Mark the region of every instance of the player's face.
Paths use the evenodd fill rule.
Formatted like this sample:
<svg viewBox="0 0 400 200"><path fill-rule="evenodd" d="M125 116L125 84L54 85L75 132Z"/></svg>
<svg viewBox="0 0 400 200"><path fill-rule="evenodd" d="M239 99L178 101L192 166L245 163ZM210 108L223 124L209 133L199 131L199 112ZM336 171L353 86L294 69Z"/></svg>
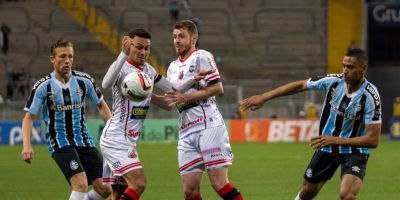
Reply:
<svg viewBox="0 0 400 200"><path fill-rule="evenodd" d="M354 85L354 86L357 85L362 82L365 75L366 69L366 64L362 64L362 63L358 61L356 57L345 56L343 59L342 63L343 67L343 77L347 84Z"/></svg>
<svg viewBox="0 0 400 200"><path fill-rule="evenodd" d="M174 29L173 32L174 46L177 54L183 57L188 53L195 49L194 45L196 40L196 39L194 35L190 35L187 29L183 28L179 29Z"/></svg>
<svg viewBox="0 0 400 200"><path fill-rule="evenodd" d="M149 39L136 36L132 39L131 47L130 48L129 59L134 63L137 65L142 66L146 61L150 53L150 46L151 42L150 39Z"/></svg>
<svg viewBox="0 0 400 200"><path fill-rule="evenodd" d="M68 76L70 74L73 62L73 60L74 52L72 47L59 47L54 49L54 54L50 56L50 60L53 66L55 71L60 75L64 77Z"/></svg>

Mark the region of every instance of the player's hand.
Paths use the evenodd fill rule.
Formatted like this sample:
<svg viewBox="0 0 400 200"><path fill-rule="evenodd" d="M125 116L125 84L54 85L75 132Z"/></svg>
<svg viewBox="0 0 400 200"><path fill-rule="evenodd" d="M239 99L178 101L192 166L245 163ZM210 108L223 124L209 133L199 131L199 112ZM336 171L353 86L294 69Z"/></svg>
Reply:
<svg viewBox="0 0 400 200"><path fill-rule="evenodd" d="M177 92L174 88L173 91L169 92L168 91L165 95L166 99L169 103L169 106L175 106L175 104L176 104L184 102L184 98L183 94L178 91Z"/></svg>
<svg viewBox="0 0 400 200"><path fill-rule="evenodd" d="M252 96L241 101L240 104L239 108L243 111L245 111L249 109L252 111L254 111L258 109L263 106L265 102L262 97L262 95L254 95L256 96Z"/></svg>
<svg viewBox="0 0 400 200"><path fill-rule="evenodd" d="M130 49L132 42L131 38L128 36L123 36L122 45L122 51L127 55L129 55Z"/></svg>
<svg viewBox="0 0 400 200"><path fill-rule="evenodd" d="M311 137L311 141L310 145L314 150L318 150L326 146L330 146L338 144L338 137L330 136L317 136L312 138Z"/></svg>
<svg viewBox="0 0 400 200"><path fill-rule="evenodd" d="M33 159L34 155L34 152L32 147L31 145L27 146L29 145L25 146L24 145L22 152L21 151L21 156L22 160L26 161L25 162L30 164Z"/></svg>
<svg viewBox="0 0 400 200"><path fill-rule="evenodd" d="M216 69L212 69L204 70L206 69L202 69L200 70L199 70L197 74L194 77L195 80L198 81L202 80L203 79L208 75L213 73L217 70Z"/></svg>

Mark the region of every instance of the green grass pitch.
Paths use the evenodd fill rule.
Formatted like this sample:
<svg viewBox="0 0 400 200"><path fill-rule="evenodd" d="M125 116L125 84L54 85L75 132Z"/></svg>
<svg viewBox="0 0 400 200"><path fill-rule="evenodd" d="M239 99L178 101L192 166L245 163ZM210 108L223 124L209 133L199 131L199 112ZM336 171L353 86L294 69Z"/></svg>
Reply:
<svg viewBox="0 0 400 200"><path fill-rule="evenodd" d="M280 200L293 199L299 190L302 180L303 173L313 153L307 143L248 143L244 144L232 144L235 155L235 160L229 174L230 180L240 189L246 200ZM21 146L12 147L0 146L0 198L8 200L39 200L52 199L59 200L68 199L70 192L69 186L54 162L50 157L45 146L34 146L35 154L33 164L29 165L24 163L20 158ZM148 186L141 199L146 200L160 199L165 200L182 200L183 196L178 171L176 155L176 144L139 144L138 149L148 181ZM378 199L393 200L400 199L400 141L382 140L378 148L372 151L367 170L367 174L358 199L365 200L374 200ZM339 172L324 187L316 199L323 200L338 200L339 182ZM204 175L201 191L204 200L216 200L220 199L212 189L206 175Z"/></svg>

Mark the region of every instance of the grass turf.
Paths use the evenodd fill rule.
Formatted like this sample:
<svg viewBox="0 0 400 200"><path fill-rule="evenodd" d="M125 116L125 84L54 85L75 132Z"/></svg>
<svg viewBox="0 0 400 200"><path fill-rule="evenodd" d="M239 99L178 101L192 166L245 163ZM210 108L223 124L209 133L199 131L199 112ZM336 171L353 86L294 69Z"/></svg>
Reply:
<svg viewBox="0 0 400 200"><path fill-rule="evenodd" d="M299 190L302 180L303 173L313 153L307 143L247 143L243 144L233 144L233 150L235 154L235 161L229 172L229 179L240 189L246 200L274 200L293 199ZM19 200L68 199L70 192L70 188L60 171L49 155L45 146L34 146L35 158L31 165L25 164L20 158L21 146L10 147L6 146L0 146L0 195L1 199ZM176 152L176 144L139 144L138 149L148 181L148 186L141 199L146 200L160 199L165 200L179 200L183 199L182 189L177 165ZM400 181L400 159L399 148L400 142L396 141L382 140L378 148L372 151L367 168L367 174L358 199L367 200L386 199L391 200L400 199L400 191L398 185ZM332 179L327 182L316 199L325 200L337 200L340 182L339 169ZM216 200L220 199L210 186L207 175L204 175L201 191L204 200Z"/></svg>

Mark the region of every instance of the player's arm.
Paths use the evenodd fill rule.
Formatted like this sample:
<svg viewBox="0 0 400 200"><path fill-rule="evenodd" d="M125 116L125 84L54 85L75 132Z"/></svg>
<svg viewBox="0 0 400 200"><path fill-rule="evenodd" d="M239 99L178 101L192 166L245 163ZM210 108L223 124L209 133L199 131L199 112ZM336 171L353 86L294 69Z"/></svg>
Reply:
<svg viewBox="0 0 400 200"><path fill-rule="evenodd" d="M205 78L206 76L215 72L215 69L210 69L206 70L202 69L198 71L198 72L193 78L188 80L184 83L179 85L179 86L174 85L165 78L160 75L160 79L155 82L155 86L165 92L169 92L174 90L183 93L189 89L195 84L199 81Z"/></svg>
<svg viewBox="0 0 400 200"><path fill-rule="evenodd" d="M355 147L362 147L375 148L377 147L380 140L381 130L381 123L377 123L379 124L367 124L366 127L367 134L364 136L349 138L341 138L333 136L318 136L311 139L311 143L310 145L315 149L319 149L325 146L338 145L343 145Z"/></svg>
<svg viewBox="0 0 400 200"><path fill-rule="evenodd" d="M282 96L290 95L305 91L307 90L307 80L299 80L301 81L297 81L286 84L267 92L257 95L252 96L245 99L240 102L240 109L244 111L249 109L253 111L258 109L264 105L264 103L272 99Z"/></svg>
<svg viewBox="0 0 400 200"><path fill-rule="evenodd" d="M123 38L122 45L122 51L117 58L117 60L113 63L110 66L107 72L104 77L102 82L102 86L104 89L108 89L109 88L114 84L118 77L118 75L123 65L128 58L128 57L130 50L131 41L129 37L128 36L124 36Z"/></svg>
<svg viewBox="0 0 400 200"><path fill-rule="evenodd" d="M105 122L107 122L111 117L111 112L108 106L104 100L101 100L100 104L97 105L98 110L100 115L104 121Z"/></svg>
<svg viewBox="0 0 400 200"><path fill-rule="evenodd" d="M170 102L173 102L174 104L183 103L183 102L188 103L206 99L212 96L215 96L223 93L223 87L221 82L217 82L217 83L212 84L195 92L191 93L185 93L183 94L177 91L172 92L168 92L166 96Z"/></svg>
<svg viewBox="0 0 400 200"><path fill-rule="evenodd" d="M152 94L151 103L152 103L163 109L170 111L171 110L174 108L173 104L169 101L168 100L165 96L155 95L157 94Z"/></svg>
<svg viewBox="0 0 400 200"><path fill-rule="evenodd" d="M25 116L22 123L22 132L23 148L21 154L21 158L26 162L30 164L34 156L34 152L31 143L31 134L33 126L34 116L34 115L29 112L26 112Z"/></svg>

